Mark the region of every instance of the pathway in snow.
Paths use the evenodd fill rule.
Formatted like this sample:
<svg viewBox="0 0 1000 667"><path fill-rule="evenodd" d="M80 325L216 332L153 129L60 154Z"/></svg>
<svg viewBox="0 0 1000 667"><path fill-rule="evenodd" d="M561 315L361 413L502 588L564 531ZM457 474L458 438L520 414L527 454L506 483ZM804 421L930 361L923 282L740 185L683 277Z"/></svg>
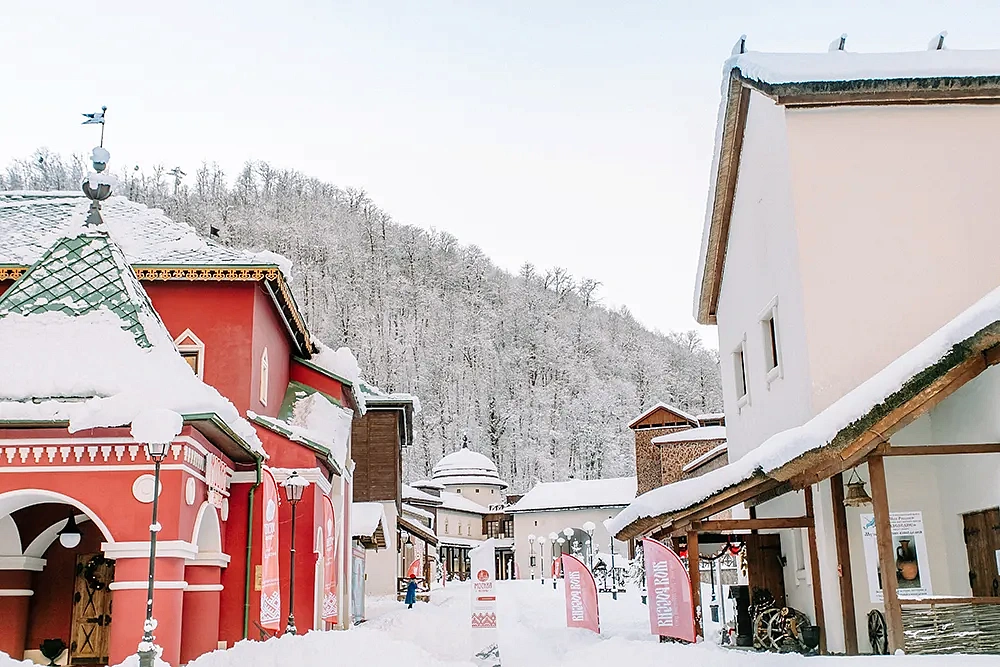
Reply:
<svg viewBox="0 0 1000 667"><path fill-rule="evenodd" d="M835 667L1000 667L1000 657L989 656L816 658L735 652L708 645L688 646L660 644L649 634L646 610L637 596L625 595L614 601L608 596L601 595L602 634L598 636L583 630L566 629L562 593L538 582L500 582L498 591L501 651L504 667L630 667L638 665L676 665L680 667ZM264 643L242 642L230 650L214 652L191 663L191 667L322 667L328 665L350 665L368 667L469 667L469 585L458 584L434 591L432 603L418 603L411 611L392 600L378 600L369 605L369 622L347 632L310 633L305 636L281 638Z"/></svg>

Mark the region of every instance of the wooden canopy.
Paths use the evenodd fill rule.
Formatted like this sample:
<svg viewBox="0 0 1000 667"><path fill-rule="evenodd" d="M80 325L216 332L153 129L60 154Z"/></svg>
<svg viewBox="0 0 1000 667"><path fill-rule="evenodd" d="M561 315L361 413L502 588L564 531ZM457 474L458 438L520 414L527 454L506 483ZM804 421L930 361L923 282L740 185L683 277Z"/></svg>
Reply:
<svg viewBox="0 0 1000 667"><path fill-rule="evenodd" d="M619 540L632 539L651 532L675 532L743 502L751 507L791 491L807 488L857 465L873 454L888 453L888 439L895 433L937 405L948 396L1000 360L1000 321L996 321L957 343L938 361L909 378L901 387L878 404L870 407L865 414L839 431L830 441L791 460L766 474L758 469L753 476L719 491L706 498L682 508L633 521L615 534Z"/></svg>

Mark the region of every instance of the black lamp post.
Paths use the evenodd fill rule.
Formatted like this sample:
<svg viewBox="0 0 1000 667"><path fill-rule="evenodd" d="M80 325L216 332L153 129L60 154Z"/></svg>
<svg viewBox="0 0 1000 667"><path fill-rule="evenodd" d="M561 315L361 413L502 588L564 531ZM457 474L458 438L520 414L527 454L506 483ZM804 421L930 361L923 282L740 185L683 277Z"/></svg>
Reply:
<svg viewBox="0 0 1000 667"><path fill-rule="evenodd" d="M170 443L165 443L149 443L145 445L147 453L154 463L154 477L152 507L152 515L150 527L150 546L146 612L146 618L144 624L144 630L138 653L140 667L153 667L156 656L153 632L157 624L152 615L154 590L156 541L160 526L157 520L161 464L168 452Z"/></svg>
<svg viewBox="0 0 1000 667"><path fill-rule="evenodd" d="M611 562L612 592L612 596L613 600L617 600L618 587L617 578L617 573L615 567L614 535L611 535L609 541L610 546Z"/></svg>
<svg viewBox="0 0 1000 667"><path fill-rule="evenodd" d="M289 587L289 613L285 632L292 635L297 633L294 617L295 569L295 558L296 554L295 547L296 507L301 498L305 487L310 484L294 470L283 483L287 499L291 506L292 517L291 522Z"/></svg>
<svg viewBox="0 0 1000 667"><path fill-rule="evenodd" d="M537 538L539 546L539 565L540 577L542 585L545 586L545 571L547 567L544 552L544 546L546 542L546 537L542 535Z"/></svg>

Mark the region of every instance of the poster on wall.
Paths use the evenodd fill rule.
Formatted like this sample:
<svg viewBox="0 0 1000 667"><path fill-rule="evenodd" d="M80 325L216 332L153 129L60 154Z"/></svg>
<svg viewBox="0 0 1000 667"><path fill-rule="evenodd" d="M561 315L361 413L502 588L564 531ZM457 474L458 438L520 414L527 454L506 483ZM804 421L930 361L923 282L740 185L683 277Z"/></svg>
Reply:
<svg viewBox="0 0 1000 667"><path fill-rule="evenodd" d="M895 572L890 574L896 577L898 596L902 598L920 598L933 595L930 575L929 562L922 515L920 511L911 512L890 512L890 522L894 554ZM873 514L860 514L871 603L883 603L882 578L886 574L881 571L877 549L875 519Z"/></svg>
<svg viewBox="0 0 1000 667"><path fill-rule="evenodd" d="M357 543L354 543L352 551L351 569L352 573L351 583L352 591L351 602L352 618L353 624L359 624L365 620L365 571L366 553L364 547Z"/></svg>
<svg viewBox="0 0 1000 667"><path fill-rule="evenodd" d="M471 591L471 631L473 655L473 662L479 667L500 667L501 663L497 633L497 607L495 569L495 539L489 539L470 551L470 569L472 582Z"/></svg>

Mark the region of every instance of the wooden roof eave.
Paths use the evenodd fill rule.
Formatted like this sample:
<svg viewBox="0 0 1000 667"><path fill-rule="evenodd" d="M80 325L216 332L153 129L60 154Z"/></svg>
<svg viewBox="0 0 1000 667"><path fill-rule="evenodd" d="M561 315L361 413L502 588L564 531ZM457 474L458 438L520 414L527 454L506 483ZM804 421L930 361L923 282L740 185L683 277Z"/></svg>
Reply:
<svg viewBox="0 0 1000 667"><path fill-rule="evenodd" d="M655 530L673 530L730 508L740 503L752 503L755 499L774 493L801 489L824 480L859 464L887 443L892 435L927 412L989 367L1000 362L1000 322L995 322L956 345L941 359L912 378L882 403L870 409L866 415L841 430L828 445L805 453L765 475L759 475L720 492L688 508L634 521L616 535L620 540L631 539Z"/></svg>
<svg viewBox="0 0 1000 667"><path fill-rule="evenodd" d="M712 202L704 268L699 292L697 320L704 325L717 324L717 309L722 279L744 134L749 108L751 90L735 70L730 75L720 148L720 155L715 176L714 198Z"/></svg>

